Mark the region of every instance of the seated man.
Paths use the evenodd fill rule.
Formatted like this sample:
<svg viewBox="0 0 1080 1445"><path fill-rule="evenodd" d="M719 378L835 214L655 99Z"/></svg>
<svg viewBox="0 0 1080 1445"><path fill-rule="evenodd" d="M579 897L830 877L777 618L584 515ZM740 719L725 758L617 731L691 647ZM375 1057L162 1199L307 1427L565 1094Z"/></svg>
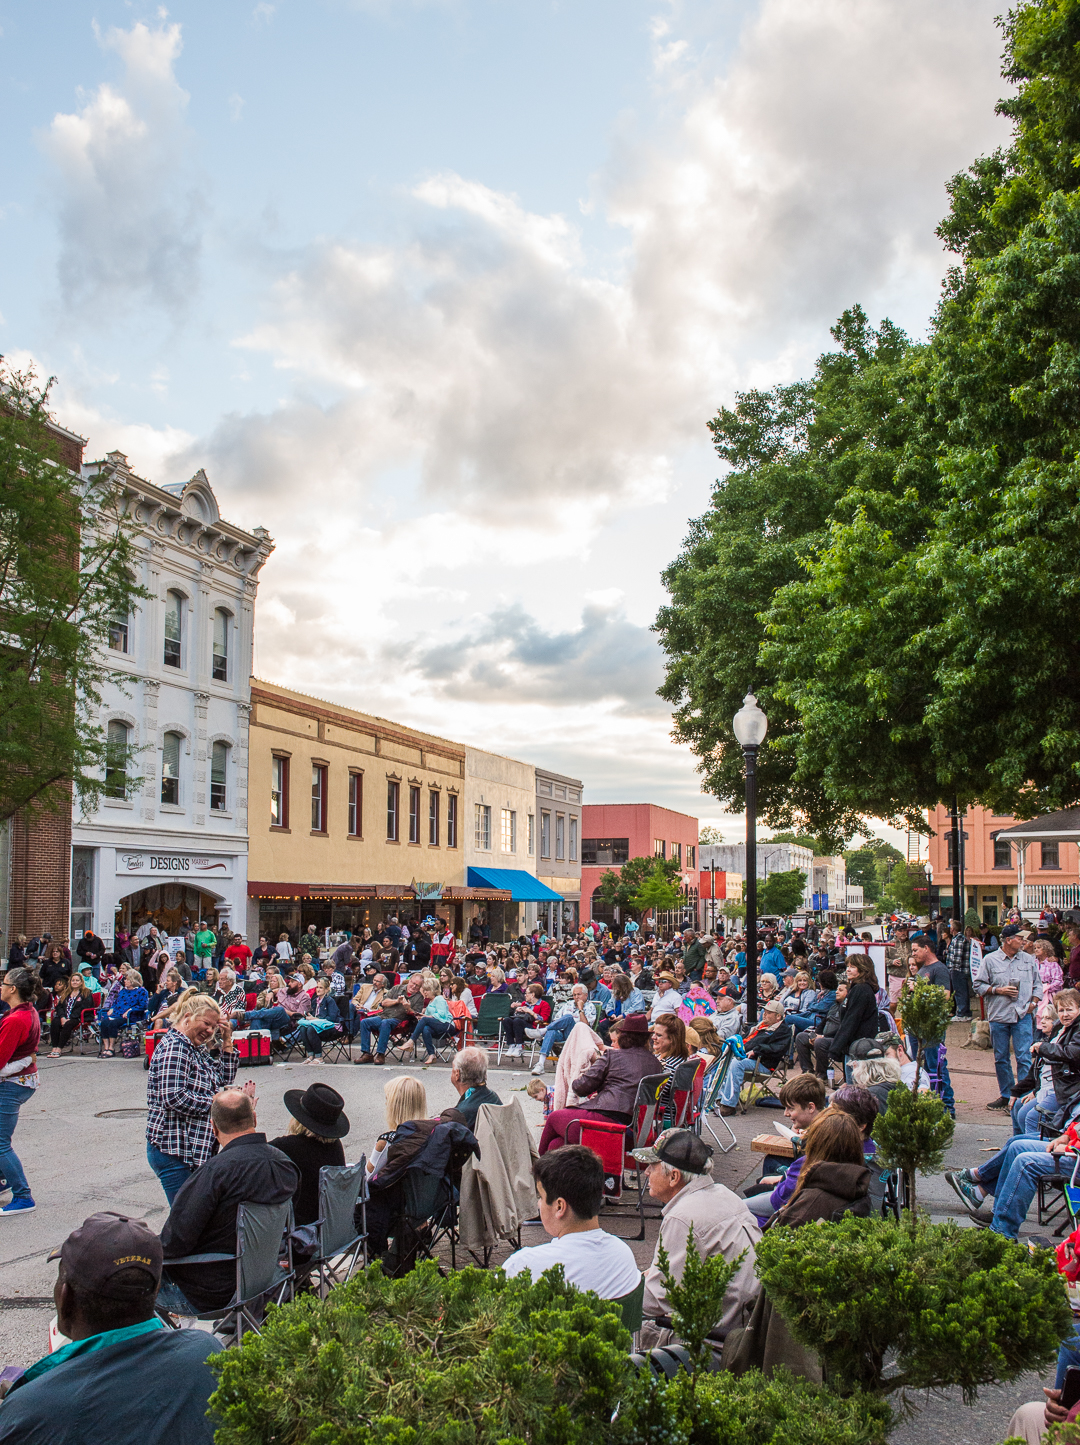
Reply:
<svg viewBox="0 0 1080 1445"><path fill-rule="evenodd" d="M580 1145L570 1145L543 1155L534 1164L541 1223L552 1240L547 1244L524 1248L511 1255L503 1267L509 1279L527 1270L535 1281L556 1265L563 1265L565 1281L583 1290L592 1290L604 1299L619 1299L636 1289L641 1275L629 1245L600 1228L598 1213L603 1198L604 1168L595 1152Z"/></svg>
<svg viewBox="0 0 1080 1445"><path fill-rule="evenodd" d="M693 1228L695 1248L702 1259L720 1254L729 1262L743 1258L725 1293L722 1314L710 1338L719 1344L731 1329L742 1325L761 1288L755 1276L755 1247L762 1233L744 1201L710 1177L712 1148L690 1130L668 1130L660 1134L653 1147L633 1151L637 1161L648 1166L649 1195L663 1205L659 1234L653 1258L645 1274L644 1313L648 1322L642 1329L642 1349L670 1342L670 1308L658 1262L661 1245L667 1253L669 1270L675 1281L681 1281L685 1266L689 1231Z"/></svg>
<svg viewBox="0 0 1080 1445"><path fill-rule="evenodd" d="M1071 1178L1079 1146L1076 1125L1071 1123L1064 1134L1050 1141L1041 1140L1029 1135L1014 1136L990 1159L975 1168L946 1172L945 1177L970 1213L982 1223L986 1223L985 1201L992 1194L994 1199L991 1228L1015 1240L1037 1191L1039 1177L1053 1176Z"/></svg>
<svg viewBox="0 0 1080 1445"><path fill-rule="evenodd" d="M742 1015L739 1011L739 1004L733 994L722 993L716 1001L716 1011L713 1015L713 1022L716 1026L716 1031L722 1039L730 1039L733 1034L737 1034L742 1023Z"/></svg>
<svg viewBox="0 0 1080 1445"><path fill-rule="evenodd" d="M752 1073L756 1065L760 1063L759 1073L770 1074L787 1055L791 1047L792 1028L785 1018L782 1003L771 999L764 1007L761 1023L743 1038L747 1057L734 1059L721 1088L721 1113L727 1115L735 1114L745 1076Z"/></svg>
<svg viewBox="0 0 1080 1445"><path fill-rule="evenodd" d="M205 1361L224 1347L215 1337L200 1330L171 1331L154 1312L162 1268L161 1241L142 1223L108 1211L89 1216L48 1258L60 1260L53 1294L59 1331L71 1341L34 1364L14 1382L0 1406L0 1445L176 1445L212 1445L216 1422L206 1415L208 1400L218 1383Z"/></svg>
<svg viewBox="0 0 1080 1445"><path fill-rule="evenodd" d="M486 1050L470 1046L459 1051L454 1058L449 1079L459 1095L458 1105L443 1109L440 1117L446 1120L463 1124L475 1132L476 1118L480 1107L485 1104L501 1105L501 1098L487 1086L488 1059Z"/></svg>
<svg viewBox="0 0 1080 1445"><path fill-rule="evenodd" d="M395 1028L418 1017L423 1014L425 1003L421 993L422 975L414 972L403 984L395 985L386 992L380 1004L379 1013L361 1020L359 1030L362 1053L354 1064L383 1064ZM376 1039L374 1054L372 1050L372 1036L374 1032Z"/></svg>
<svg viewBox="0 0 1080 1445"><path fill-rule="evenodd" d="M278 991L276 1005L246 1012L244 1028L269 1030L274 1041L278 1040L282 1034L289 1034L295 1031L299 1018L310 1011L311 1001L304 987L304 978L298 974L289 977L284 987Z"/></svg>
<svg viewBox="0 0 1080 1445"><path fill-rule="evenodd" d="M602 1010L597 1003L589 999L586 985L579 981L571 988L571 999L563 1004L544 1033L538 1060L531 1072L535 1075L543 1075L549 1058L553 1057L555 1044L566 1042L576 1024L583 1022L594 1028L599 1019Z"/></svg>
<svg viewBox="0 0 1080 1445"><path fill-rule="evenodd" d="M187 1316L226 1308L234 1296L237 1269L233 1261L170 1266L169 1262L195 1253L235 1253L237 1213L240 1203L278 1204L293 1197L300 1182L300 1171L285 1154L268 1144L264 1133L256 1132L257 1122L253 1097L239 1089L220 1090L211 1105L211 1124L221 1150L196 1170L179 1189L161 1233L165 1270L158 1306Z"/></svg>

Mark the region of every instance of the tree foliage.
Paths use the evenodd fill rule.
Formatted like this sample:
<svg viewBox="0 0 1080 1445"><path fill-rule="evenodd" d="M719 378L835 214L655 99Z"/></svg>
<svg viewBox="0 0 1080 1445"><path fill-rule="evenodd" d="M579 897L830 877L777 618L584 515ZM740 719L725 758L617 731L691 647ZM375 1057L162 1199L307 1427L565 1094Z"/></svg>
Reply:
<svg viewBox="0 0 1080 1445"><path fill-rule="evenodd" d="M926 1175L939 1172L944 1165L945 1155L953 1140L955 1124L941 1099L929 1090L918 1091L898 1085L889 1091L887 1111L877 1117L872 1135L878 1147L875 1164L889 1170L900 1169L904 1174L907 1188L909 1221L916 1219L916 1173Z"/></svg>
<svg viewBox="0 0 1080 1445"><path fill-rule="evenodd" d="M1080 530L1080 304L1080 0L1027 0L1005 16L1005 75L1017 92L997 108L1014 122L1011 145L953 178L939 234L955 255L927 341L915 345L887 320L874 329L858 305L844 312L833 332L838 348L822 357L809 381L741 395L710 422L718 453L729 468L664 578L672 599L655 623L668 657L662 695L675 705L675 734L697 752L705 789L733 808L741 797L741 754L730 722L746 689L754 690L771 723L758 763L758 799L766 822L850 836L866 814L919 824L922 809L951 796L1022 816L1080 801L1080 573L1051 564L1047 546Z"/></svg>
<svg viewBox="0 0 1080 1445"><path fill-rule="evenodd" d="M680 875L679 865L672 859L642 856L629 859L618 871L607 869L601 876L597 888L606 903L618 906L620 910L638 913L642 911L635 899L641 894L648 881L654 878L672 888ZM681 900L681 890L675 904L661 904L660 907L675 907Z"/></svg>
<svg viewBox="0 0 1080 1445"><path fill-rule="evenodd" d="M803 899L807 875L801 869L772 873L759 885L757 899L759 912L763 915L789 915L799 908Z"/></svg>
<svg viewBox="0 0 1080 1445"><path fill-rule="evenodd" d="M103 789L106 761L126 770L129 757L113 758L99 720L102 684L115 673L103 659L112 617L129 614L136 597L147 595L131 580L132 546L120 499L108 485L74 475L60 462L57 439L49 427L49 385L0 364L0 787L0 820L27 806L70 806L61 785L72 783L85 808L94 807Z"/></svg>
<svg viewBox="0 0 1080 1445"><path fill-rule="evenodd" d="M1072 1330L1071 1309L1051 1251L1030 1254L1026 1247L992 1232L916 1220L910 1229L882 1220L847 1217L838 1222L769 1229L756 1247L757 1271L767 1293L798 1340L822 1355L827 1382L842 1392L861 1390L883 1392L961 1387L966 1402L972 1403L980 1387L1015 1378L1028 1370L1045 1371Z"/></svg>
<svg viewBox="0 0 1080 1445"><path fill-rule="evenodd" d="M707 1338L723 1316L726 1293L744 1258L745 1251L731 1263L720 1253L703 1258L697 1248L692 1224L687 1237L683 1275L678 1280L671 1274L668 1255L661 1239L658 1247L657 1264L670 1310L673 1332L685 1346L696 1370L704 1369L711 1353Z"/></svg>

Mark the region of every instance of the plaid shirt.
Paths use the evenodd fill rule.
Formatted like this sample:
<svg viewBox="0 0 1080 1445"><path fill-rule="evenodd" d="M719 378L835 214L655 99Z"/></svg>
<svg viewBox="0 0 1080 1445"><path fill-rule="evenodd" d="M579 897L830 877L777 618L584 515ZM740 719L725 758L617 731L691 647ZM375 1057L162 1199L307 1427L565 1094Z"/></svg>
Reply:
<svg viewBox="0 0 1080 1445"><path fill-rule="evenodd" d="M962 933L951 938L946 948L946 961L949 968L953 971L962 971L969 966L971 948L970 941Z"/></svg>
<svg viewBox="0 0 1080 1445"><path fill-rule="evenodd" d="M239 1066L236 1052L223 1054L218 1058L195 1046L180 1032L172 1028L154 1051L148 1077L148 1105L147 1142L161 1151L196 1167L206 1162L218 1149L210 1122L210 1109L214 1094L234 1081Z"/></svg>

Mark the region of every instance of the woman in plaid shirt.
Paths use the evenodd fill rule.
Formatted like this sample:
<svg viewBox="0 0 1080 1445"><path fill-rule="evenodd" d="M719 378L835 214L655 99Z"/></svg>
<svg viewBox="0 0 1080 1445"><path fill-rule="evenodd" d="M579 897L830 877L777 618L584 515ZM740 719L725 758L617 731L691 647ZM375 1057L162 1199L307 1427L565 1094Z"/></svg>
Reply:
<svg viewBox="0 0 1080 1445"><path fill-rule="evenodd" d="M214 1094L233 1083L239 1066L232 1039L231 1024L213 998L195 993L178 1006L172 1027L153 1053L148 1079L147 1159L158 1176L170 1205L189 1175L215 1153L218 1147L209 1118ZM208 1052L215 1035L220 1035L220 1052ZM254 1094L254 1082L243 1085L246 1093Z"/></svg>

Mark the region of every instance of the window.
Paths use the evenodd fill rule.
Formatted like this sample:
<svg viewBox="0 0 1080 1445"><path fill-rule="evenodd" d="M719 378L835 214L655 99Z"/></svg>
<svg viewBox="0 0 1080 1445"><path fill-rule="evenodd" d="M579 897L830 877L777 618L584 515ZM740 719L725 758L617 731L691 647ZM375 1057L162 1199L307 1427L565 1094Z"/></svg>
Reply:
<svg viewBox="0 0 1080 1445"><path fill-rule="evenodd" d="M1042 842L1041 847L1041 869L1059 869L1059 844L1055 842Z"/></svg>
<svg viewBox="0 0 1080 1445"><path fill-rule="evenodd" d="M429 790L429 846L439 846L440 840L440 793L434 790Z"/></svg>
<svg viewBox="0 0 1080 1445"><path fill-rule="evenodd" d="M954 835L951 831L946 834L947 842L947 868L951 870L954 866L954 856L955 852L954 843ZM962 832L961 839L961 867L966 867L966 840L968 835Z"/></svg>
<svg viewBox="0 0 1080 1445"><path fill-rule="evenodd" d="M516 853L517 843L516 826L516 811L507 809L501 809L501 850L505 853Z"/></svg>
<svg viewBox="0 0 1080 1445"><path fill-rule="evenodd" d="M540 855L543 860L551 857L551 812L542 811L541 816L540 843Z"/></svg>
<svg viewBox="0 0 1080 1445"><path fill-rule="evenodd" d="M582 862L584 866L619 866L627 862L629 857L629 838L616 838L614 839L583 839L581 844Z"/></svg>
<svg viewBox="0 0 1080 1445"><path fill-rule="evenodd" d="M108 644L111 649L124 653L129 653L129 617L127 611L121 608L117 610L109 620Z"/></svg>
<svg viewBox="0 0 1080 1445"><path fill-rule="evenodd" d="M397 782L389 781L387 787L387 829L386 836L388 841L398 841L399 833L399 786Z"/></svg>
<svg viewBox="0 0 1080 1445"><path fill-rule="evenodd" d="M212 669L212 679L224 682L228 682L228 632L230 616L223 608L217 608L214 614Z"/></svg>
<svg viewBox="0 0 1080 1445"><path fill-rule="evenodd" d="M662 858L666 858L667 854L667 846L665 840L654 840L654 856Z"/></svg>
<svg viewBox="0 0 1080 1445"><path fill-rule="evenodd" d="M571 862L576 862L578 858L578 835L579 821L576 816L571 816L569 822L569 858Z"/></svg>
<svg viewBox="0 0 1080 1445"><path fill-rule="evenodd" d="M1009 841L994 837L994 851L993 864L994 868L1012 869L1011 845Z"/></svg>
<svg viewBox="0 0 1080 1445"><path fill-rule="evenodd" d="M362 774L354 772L349 774L348 819L348 827L349 835L353 837L362 837L362 819L363 779Z"/></svg>
<svg viewBox="0 0 1080 1445"><path fill-rule="evenodd" d="M183 597L179 592L169 590L166 600L164 644L163 660L165 665L178 668L182 667L182 627Z"/></svg>
<svg viewBox="0 0 1080 1445"><path fill-rule="evenodd" d="M477 803L475 807L475 845L477 849L487 851L491 849L491 810L490 806Z"/></svg>
<svg viewBox="0 0 1080 1445"><path fill-rule="evenodd" d="M458 847L458 798L456 794L448 794L447 803L447 847L452 848Z"/></svg>
<svg viewBox="0 0 1080 1445"><path fill-rule="evenodd" d="M71 886L71 924L70 939L75 940L84 935L86 930L93 927L93 908L95 849L75 846L72 851Z"/></svg>
<svg viewBox="0 0 1080 1445"><path fill-rule="evenodd" d="M109 722L107 732L105 791L107 797L126 800L128 787L127 768L130 728L123 722L114 720Z"/></svg>
<svg viewBox="0 0 1080 1445"><path fill-rule="evenodd" d="M164 734L163 747L160 800L162 804L179 805L179 782L181 735L175 732L168 732Z"/></svg>
<svg viewBox="0 0 1080 1445"><path fill-rule="evenodd" d="M311 814L311 831L316 832L326 832L327 814L326 806L327 800L327 781L328 769L326 765L312 764Z"/></svg>
<svg viewBox="0 0 1080 1445"><path fill-rule="evenodd" d="M419 786L409 786L409 831L408 840L410 844L420 844L420 824L421 790Z"/></svg>
<svg viewBox="0 0 1080 1445"><path fill-rule="evenodd" d="M565 860L565 815L561 814L556 814L556 860Z"/></svg>
<svg viewBox="0 0 1080 1445"><path fill-rule="evenodd" d="M527 846L529 856L533 856L535 852L535 817L533 813L527 814Z"/></svg>
<svg viewBox="0 0 1080 1445"><path fill-rule="evenodd" d="M285 757L272 757L271 813L271 827L288 828L289 759Z"/></svg>
<svg viewBox="0 0 1080 1445"><path fill-rule="evenodd" d="M227 773L229 753L229 745L222 741L215 741L212 746L211 757L210 790L210 807L212 811L223 812L227 810Z"/></svg>
<svg viewBox="0 0 1080 1445"><path fill-rule="evenodd" d="M696 867L696 845L687 845L686 850L686 865L690 870Z"/></svg>
<svg viewBox="0 0 1080 1445"><path fill-rule="evenodd" d="M673 842L671 849L671 858L680 868L682 865L682 845L678 842Z"/></svg>

